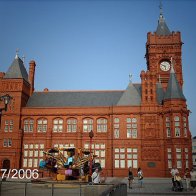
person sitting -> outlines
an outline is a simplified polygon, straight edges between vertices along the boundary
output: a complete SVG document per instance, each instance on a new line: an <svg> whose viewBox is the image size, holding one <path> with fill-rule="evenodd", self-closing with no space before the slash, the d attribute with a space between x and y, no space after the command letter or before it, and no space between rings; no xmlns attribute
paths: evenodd
<svg viewBox="0 0 196 196"><path fill-rule="evenodd" d="M196 188L196 171L193 169L195 168L193 168L190 173L191 178L190 181L191 186L193 189L194 191Z"/></svg>
<svg viewBox="0 0 196 196"><path fill-rule="evenodd" d="M174 177L174 183L176 183L176 185L178 189L178 190L182 190L183 188L182 179L179 174L178 172Z"/></svg>

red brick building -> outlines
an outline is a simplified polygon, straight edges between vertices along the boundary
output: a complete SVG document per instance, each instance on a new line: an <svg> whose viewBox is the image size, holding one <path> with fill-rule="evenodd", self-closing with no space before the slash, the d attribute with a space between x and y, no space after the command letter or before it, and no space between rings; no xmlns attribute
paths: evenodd
<svg viewBox="0 0 196 196"><path fill-rule="evenodd" d="M141 84L135 84L130 81L126 89L119 91L67 91L57 92L46 89L41 92L34 91L34 80L36 64L33 60L29 64L29 73L27 73L22 60L17 55L6 73L0 73L0 95L8 94L13 97L12 101L8 108L8 111L2 111L1 117L0 138L0 168L37 168L39 165L39 161L43 159L43 151L55 146L74 146L80 148L89 148L89 131L93 130L94 134L92 147L107 176L127 176L127 167L132 166L135 172L141 166L145 176L168 176L170 168L175 165L182 173L186 167L192 167L191 152L191 134L189 128L189 111L186 104L186 99L183 93L182 50L182 42L180 32L171 32L167 26L162 13L160 13L157 29L155 32L147 34L146 50L146 56L147 71L141 71ZM4 103L0 102L2 108Z"/></svg>

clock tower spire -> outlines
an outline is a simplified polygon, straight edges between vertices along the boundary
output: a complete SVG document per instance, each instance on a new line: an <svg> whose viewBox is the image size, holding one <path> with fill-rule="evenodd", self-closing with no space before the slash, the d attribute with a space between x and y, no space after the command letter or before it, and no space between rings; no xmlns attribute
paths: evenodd
<svg viewBox="0 0 196 196"><path fill-rule="evenodd" d="M147 34L146 51L146 56L145 54L147 64L147 68L150 72L154 72L156 74L157 82L159 81L159 76L161 79L162 85L165 90L166 88L169 80L171 65L171 58L172 56L174 69L177 77L177 79L181 87L182 87L183 83L182 68L182 59L181 61L182 45L181 36L180 32L171 32L168 27L165 20L162 9L162 4L160 4L160 14L159 16L157 28L155 32L150 32Z"/></svg>

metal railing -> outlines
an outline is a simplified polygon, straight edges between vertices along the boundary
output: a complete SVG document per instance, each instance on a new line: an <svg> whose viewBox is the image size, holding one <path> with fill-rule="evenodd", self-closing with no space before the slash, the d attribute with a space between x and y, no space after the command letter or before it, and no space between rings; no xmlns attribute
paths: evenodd
<svg viewBox="0 0 196 196"><path fill-rule="evenodd" d="M7 181L0 181L0 196L33 196L37 195L46 196L58 196L60 195L67 196L114 196L121 195L126 196L127 194L127 185L123 183L115 184L100 184L92 185L87 183L77 182L48 182L42 181L38 182L22 181L11 181L5 180Z"/></svg>

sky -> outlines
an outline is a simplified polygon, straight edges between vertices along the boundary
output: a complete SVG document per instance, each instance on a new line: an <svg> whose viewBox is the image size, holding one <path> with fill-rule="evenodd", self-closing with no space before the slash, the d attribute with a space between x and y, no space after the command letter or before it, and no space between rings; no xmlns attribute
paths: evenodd
<svg viewBox="0 0 196 196"><path fill-rule="evenodd" d="M5 73L14 59L16 53L16 49L19 48L19 57L25 56L25 65L28 71L28 64L31 59L36 60L35 87L35 91L41 91L45 88L52 90L125 90L129 82L129 74L133 75L132 83L141 83L140 74L141 70L147 70L145 58L145 46L147 39L147 33L156 31L160 11L159 8L160 0L25 0L0 0L0 71ZM184 83L183 89L187 102L188 108L191 112L189 118L192 135L196 137L196 105L194 102L196 99L196 92L195 88L196 80L196 63L195 59L196 53L196 1L192 0L162 0L163 10L163 14L170 31L180 31L182 36L183 45L182 54L182 60Z"/></svg>

